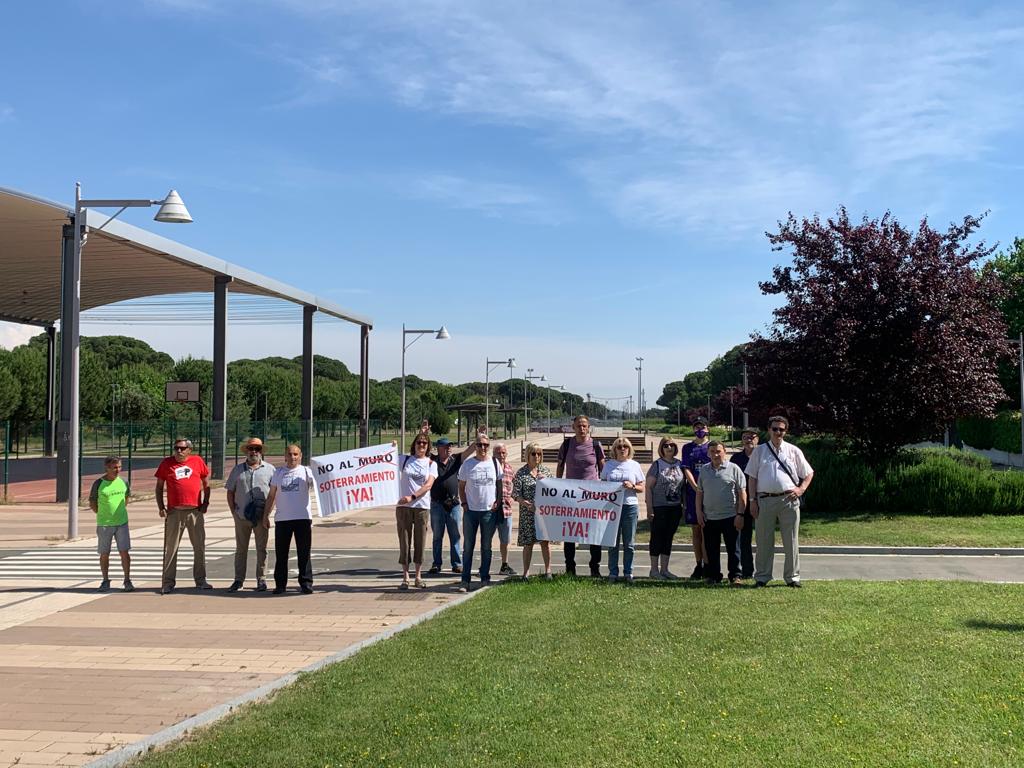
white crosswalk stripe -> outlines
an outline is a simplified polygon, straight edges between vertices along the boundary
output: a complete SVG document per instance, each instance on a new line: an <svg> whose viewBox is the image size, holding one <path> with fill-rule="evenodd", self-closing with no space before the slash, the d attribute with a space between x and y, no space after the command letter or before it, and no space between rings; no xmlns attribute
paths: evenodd
<svg viewBox="0 0 1024 768"><path fill-rule="evenodd" d="M48 548L21 552L0 559L0 579L22 578L31 579L48 578L65 579L94 578L99 574L98 554L93 550L66 548ZM162 570L162 548L132 548L131 553L131 573L133 579L161 578ZM178 556L178 572L190 574L193 563L193 551L183 547ZM112 580L120 578L122 574L119 555L114 548L110 557L110 575ZM234 550L208 549L206 553L207 562L232 554Z"/></svg>

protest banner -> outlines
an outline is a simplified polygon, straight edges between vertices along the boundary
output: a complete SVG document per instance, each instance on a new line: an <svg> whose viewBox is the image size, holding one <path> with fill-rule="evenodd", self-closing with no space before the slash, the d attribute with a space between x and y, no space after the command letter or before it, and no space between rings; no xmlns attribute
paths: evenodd
<svg viewBox="0 0 1024 768"><path fill-rule="evenodd" d="M608 547L615 546L625 491L620 483L596 481L545 478L538 483L535 498L535 523L538 540L564 541Z"/></svg>
<svg viewBox="0 0 1024 768"><path fill-rule="evenodd" d="M396 447L389 443L380 445L340 452L311 459L311 467L317 488L320 516L325 517L338 512L374 506L395 505L398 500L398 453Z"/></svg>

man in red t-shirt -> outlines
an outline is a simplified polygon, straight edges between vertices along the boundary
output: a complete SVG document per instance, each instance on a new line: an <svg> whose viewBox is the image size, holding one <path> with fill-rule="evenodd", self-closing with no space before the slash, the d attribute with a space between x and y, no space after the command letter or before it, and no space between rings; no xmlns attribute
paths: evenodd
<svg viewBox="0 0 1024 768"><path fill-rule="evenodd" d="M210 496L209 469L201 457L191 455L192 442L184 438L178 438L175 442L173 455L163 460L156 471L156 498L160 516L165 519L162 585L161 594L169 594L174 588L176 580L177 558L183 532L187 529L194 552L193 573L197 589L213 589L206 579L205 556L205 538L204 515L207 510ZM165 485L167 492L166 504L164 497Z"/></svg>

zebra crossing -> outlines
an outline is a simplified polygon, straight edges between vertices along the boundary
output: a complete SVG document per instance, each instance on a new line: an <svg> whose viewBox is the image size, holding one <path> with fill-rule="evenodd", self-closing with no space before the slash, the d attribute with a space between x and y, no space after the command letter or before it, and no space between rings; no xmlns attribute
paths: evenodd
<svg viewBox="0 0 1024 768"><path fill-rule="evenodd" d="M0 558L0 579L96 579L99 570L97 553L93 550L81 548L52 547L22 551ZM133 580L160 579L162 571L162 548L133 547L131 551L131 573ZM183 546L179 552L177 564L179 574L191 574L193 563L193 551ZM110 556L110 575L112 580L122 578L120 559L115 547ZM207 563L233 553L233 549L209 549L205 552Z"/></svg>

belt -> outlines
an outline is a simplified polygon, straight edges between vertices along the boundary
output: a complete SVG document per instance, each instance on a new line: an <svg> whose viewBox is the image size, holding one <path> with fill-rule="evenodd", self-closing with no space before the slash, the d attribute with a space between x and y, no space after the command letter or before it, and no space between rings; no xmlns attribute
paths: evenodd
<svg viewBox="0 0 1024 768"><path fill-rule="evenodd" d="M784 491L780 492L762 492L757 494L759 498L773 497L777 497L789 495L792 491Z"/></svg>

